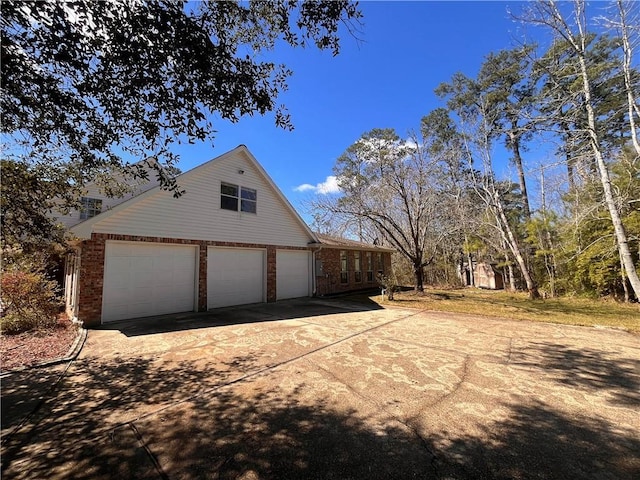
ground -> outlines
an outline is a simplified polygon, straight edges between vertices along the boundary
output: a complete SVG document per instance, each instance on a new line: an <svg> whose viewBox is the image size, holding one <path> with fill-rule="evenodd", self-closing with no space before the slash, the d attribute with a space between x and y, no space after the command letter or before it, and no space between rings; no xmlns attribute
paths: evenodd
<svg viewBox="0 0 640 480"><path fill-rule="evenodd" d="M57 324L54 328L32 332L27 332L15 335L0 335L0 347L1 371L4 372L18 368L25 367L64 357L70 349L76 338L78 331L77 326L73 325L66 315L61 315Z"/></svg>
<svg viewBox="0 0 640 480"><path fill-rule="evenodd" d="M80 355L71 362L15 372L2 377L2 478L18 480L35 478L60 479L275 479L517 479L628 480L640 478L640 338L624 331L401 308L333 300L306 299L111 324L90 331Z"/></svg>

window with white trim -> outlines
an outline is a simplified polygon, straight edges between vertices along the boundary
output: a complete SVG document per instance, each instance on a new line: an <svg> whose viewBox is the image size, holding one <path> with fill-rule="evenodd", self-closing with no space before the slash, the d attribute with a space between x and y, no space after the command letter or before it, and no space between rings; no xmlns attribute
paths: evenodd
<svg viewBox="0 0 640 480"><path fill-rule="evenodd" d="M102 200L94 198L86 197L81 197L80 219L85 220L93 217L101 213L102 207Z"/></svg>
<svg viewBox="0 0 640 480"><path fill-rule="evenodd" d="M226 210L239 211L249 213L257 213L257 190L232 184L221 182L221 208Z"/></svg>

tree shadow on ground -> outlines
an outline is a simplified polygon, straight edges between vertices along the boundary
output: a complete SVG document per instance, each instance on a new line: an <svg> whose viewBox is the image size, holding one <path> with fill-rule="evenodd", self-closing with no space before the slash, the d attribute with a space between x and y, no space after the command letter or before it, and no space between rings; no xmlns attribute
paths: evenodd
<svg viewBox="0 0 640 480"><path fill-rule="evenodd" d="M228 307L215 309L204 312L191 312L133 319L107 323L95 328L102 330L117 330L128 336L136 336L187 330L192 330L217 326L237 325L295 319L302 319L312 317L338 314L357 311L363 312L383 309L380 305L369 299L361 301L351 301L343 299L315 299L305 298L303 299L286 300L268 304L263 303L234 307Z"/></svg>
<svg viewBox="0 0 640 480"><path fill-rule="evenodd" d="M16 428L23 418L36 408L39 403L50 393L65 370L65 365L58 365L45 368L32 368L14 372L2 377L1 382L2 386L1 421L1 428L4 436L12 429Z"/></svg>
<svg viewBox="0 0 640 480"><path fill-rule="evenodd" d="M245 374L256 371L255 359L250 356L234 359L232 364L215 366L191 361L173 364L173 369L149 359L95 361L77 364L60 391L37 412L23 429L3 439L2 472L3 479L51 478L98 479L125 478L242 479L378 479L445 478L468 479L484 478L555 479L633 479L640 473L640 440L632 426L612 425L601 419L571 417L542 403L523 405L504 404L509 414L501 421L484 421L474 436L452 428L447 432L426 429L425 418L400 419L378 410L356 408L357 403L343 406L326 397L312 395L314 387L301 380L290 387L264 381L264 376ZM12 401L11 392L3 392L3 403Z"/></svg>
<svg viewBox="0 0 640 480"><path fill-rule="evenodd" d="M558 479L589 480L593 479L630 480L637 478L640 473L640 440L637 435L637 427L614 425L596 417L578 417L566 415L541 402L534 402L527 405L509 405L509 418L500 422L491 423L482 427L483 433L476 436L435 436L434 440L439 449L449 461L441 465L440 474L453 478L528 479Z"/></svg>
<svg viewBox="0 0 640 480"><path fill-rule="evenodd" d="M629 405L640 409L640 359L635 358L612 358L611 354L605 355L603 351L586 348L577 348L556 343L535 342L527 345L526 349L516 354L512 360L514 364L531 368L539 368L555 375L560 383L584 390L606 392L610 395L610 403L617 405Z"/></svg>

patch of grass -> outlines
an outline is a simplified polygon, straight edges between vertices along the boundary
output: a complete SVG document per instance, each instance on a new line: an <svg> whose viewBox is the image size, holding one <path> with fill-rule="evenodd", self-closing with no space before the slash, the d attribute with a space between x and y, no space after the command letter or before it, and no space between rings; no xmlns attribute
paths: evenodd
<svg viewBox="0 0 640 480"><path fill-rule="evenodd" d="M472 314L512 319L586 326L603 326L624 329L640 335L640 306L636 304L624 304L606 300L599 300L565 297L540 300L530 300L526 294L476 289L442 290L426 289L424 293L416 293L412 291L406 291L395 293L393 302L382 298L379 294L368 297L368 301L373 301L383 306L394 306L439 311Z"/></svg>

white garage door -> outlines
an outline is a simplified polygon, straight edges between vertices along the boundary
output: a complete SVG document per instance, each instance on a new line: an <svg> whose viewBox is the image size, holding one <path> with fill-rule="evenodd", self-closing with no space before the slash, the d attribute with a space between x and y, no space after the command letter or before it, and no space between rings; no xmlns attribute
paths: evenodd
<svg viewBox="0 0 640 480"><path fill-rule="evenodd" d="M207 274L207 301L209 309L242 304L259 303L264 301L265 267L265 251L258 249L245 249L208 247Z"/></svg>
<svg viewBox="0 0 640 480"><path fill-rule="evenodd" d="M305 251L277 250L276 261L277 299L295 298L309 296L310 286L309 288L310 280L309 267L310 259L309 252Z"/></svg>
<svg viewBox="0 0 640 480"><path fill-rule="evenodd" d="M105 251L105 263L102 317L103 322L125 319L190 311L194 310L196 298L196 246L135 242L135 243L107 241Z"/></svg>

